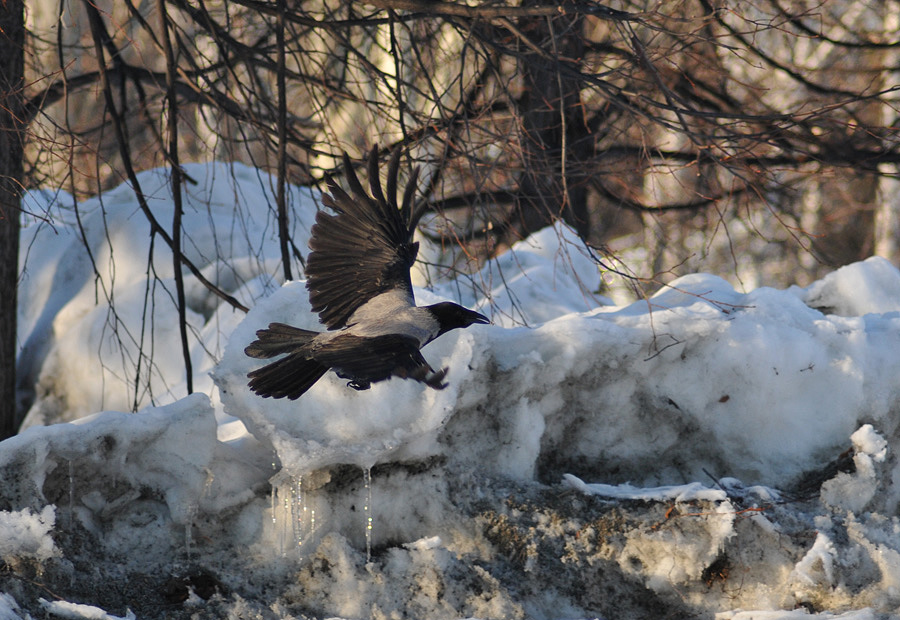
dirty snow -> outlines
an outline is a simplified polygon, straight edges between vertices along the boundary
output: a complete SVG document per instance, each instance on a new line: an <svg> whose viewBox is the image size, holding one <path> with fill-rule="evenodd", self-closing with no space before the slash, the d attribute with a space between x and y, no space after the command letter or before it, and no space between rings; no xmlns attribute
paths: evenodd
<svg viewBox="0 0 900 620"><path fill-rule="evenodd" d="M900 270L879 257L838 269L806 288L739 290L713 274L686 274L649 299L616 305L597 293L605 274L568 229L550 227L468 277L448 281L429 268L432 286L415 291L420 304L452 298L491 315L494 323L445 335L423 351L433 366L449 366L449 387L439 392L399 378L359 393L329 374L297 402L260 399L246 388L245 374L260 363L241 353L256 330L275 320L318 329L302 280L277 285L279 253L270 217L272 179L252 169L218 164L191 167L187 222L191 258L205 274L252 309L245 315L226 306L187 274L195 395L184 397L184 369L172 301L171 262L160 239L153 244L158 276L148 280L149 232L132 193L125 185L78 206L91 253L87 255L65 194L35 193L29 199L52 205L53 225L34 223L22 231L23 270L19 331L22 398L32 403L23 433L0 444L0 618L614 618L691 617L727 619L886 618L900 614L900 473L896 453L900 421ZM316 196L291 188L294 234L303 242L315 215ZM164 174L151 170L141 178L163 223L172 209Z"/></svg>

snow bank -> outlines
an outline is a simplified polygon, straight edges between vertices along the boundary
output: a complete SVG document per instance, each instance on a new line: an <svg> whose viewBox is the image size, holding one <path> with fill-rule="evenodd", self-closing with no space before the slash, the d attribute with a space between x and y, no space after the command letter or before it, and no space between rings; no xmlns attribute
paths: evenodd
<svg viewBox="0 0 900 620"><path fill-rule="evenodd" d="M557 482L565 472L645 485L710 479L704 472L780 487L847 449L849 435L866 422L891 435L896 433L900 379L900 314L893 312L853 317L826 315L805 305L797 291L758 289L742 295L718 277L694 275L678 279L655 297L623 307L601 307L591 312L566 314L534 327L474 327L445 336L424 351L431 364L450 367L450 387L438 392L398 380L357 393L329 375L299 401L262 401L246 389L246 373L260 364L242 354L255 331L273 320L316 328L302 283L289 284L256 306L236 330L215 373L227 412L243 420L254 435L276 451L283 467L296 474L342 463L364 468L386 461L440 457L461 462L478 462L482 469L506 477ZM878 304L888 305L876 289L860 291ZM873 271L883 271L884 261L867 262ZM437 298L419 291L420 299Z"/></svg>
<svg viewBox="0 0 900 620"><path fill-rule="evenodd" d="M30 193L25 201L34 211L57 216L52 220L26 221L21 240L18 332L21 345L17 366L20 400L32 406L25 426L79 418L103 409L130 410L172 401L184 392L184 362L172 363L182 351L174 304L175 289L171 251L159 235L151 235L151 228L130 185L126 184L76 205L64 193L51 203L47 192ZM249 307L271 287L280 270L280 253L273 229L270 205L274 205L274 181L269 175L240 164L185 165L188 180L183 191L183 252L210 282ZM222 336L229 333L241 318L185 269L187 320L192 334L202 334L203 340L193 344L191 355L200 386L213 394L206 375L221 354ZM166 169L141 172L137 179L156 220L169 228L174 208ZM288 197L296 239L306 239L315 215L315 200L309 191L289 186Z"/></svg>
<svg viewBox="0 0 900 620"><path fill-rule="evenodd" d="M71 603L64 601L48 601L44 599L40 599L40 603L52 617L65 618L73 620L136 620L136 616L129 611L124 617L116 616L107 613L103 610L97 607L86 605Z"/></svg>
<svg viewBox="0 0 900 620"><path fill-rule="evenodd" d="M0 573L0 617L275 618L586 618L590 617L885 618L900 611L900 471L896 455L900 414L900 271L880 258L848 266L805 288L737 290L720 277L697 273L680 278L652 298L617 307L594 295L602 274L571 232L560 228L543 230L469 278L415 291L421 304L451 298L491 314L495 324L448 333L422 351L432 365L449 367L448 388L438 392L398 378L359 393L329 374L297 402L260 399L246 388L246 373L260 364L241 352L257 330L275 320L318 329L302 280L272 290L264 280L274 269L271 230L249 220L238 233L225 224L231 201L265 206L269 190L253 170L239 168L236 182L216 167L191 169L200 183L193 208L196 261L225 282L227 252L254 238L262 249L245 255L226 288L254 307L242 318L189 281L198 384L208 393L178 399L182 364L170 302L146 283L147 231L126 187L102 196L111 233L100 235L101 206L82 205L86 238L95 239L93 264L116 268L114 299L122 327L142 318L149 300L157 300L151 387L135 396L133 377L116 384L110 358L135 356L137 337L112 339L106 293L94 299L93 265L80 251L75 227L56 225L65 245L44 243L48 229L24 231L30 262L23 290L20 364L39 384L28 430L0 444L0 555L10 570ZM138 413L83 414L109 404L126 411L136 403L156 403ZM315 200L300 201L297 226L312 222ZM160 182L151 192L164 214L167 188ZM171 273L161 273L156 287L170 286Z"/></svg>
<svg viewBox="0 0 900 620"><path fill-rule="evenodd" d="M107 412L80 419L75 423L31 428L3 443L0 460L5 499L36 509L43 509L41 520L53 527L53 512L45 513L53 505L66 508L68 518L74 517L91 532L104 534L108 543L114 536L105 526L118 527L122 509L150 492L165 509L165 520L184 527L189 523L203 492L209 483L210 469L217 448L215 415L208 399L202 395L193 395L166 407L145 410L138 414ZM122 544L131 545L130 532L124 532Z"/></svg>
<svg viewBox="0 0 900 620"><path fill-rule="evenodd" d="M55 506L47 504L38 514L27 508L19 511L0 511L0 559L9 564L26 559L31 559L41 562L59 554L50 534L55 524Z"/></svg>

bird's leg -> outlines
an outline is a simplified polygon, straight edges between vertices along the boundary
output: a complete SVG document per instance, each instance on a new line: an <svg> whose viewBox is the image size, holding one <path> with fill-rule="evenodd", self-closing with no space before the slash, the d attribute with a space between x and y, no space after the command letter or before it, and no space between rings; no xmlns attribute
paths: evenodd
<svg viewBox="0 0 900 620"><path fill-rule="evenodd" d="M437 390L442 390L449 385L442 380L447 376L448 368L442 368L442 369L426 378L426 384Z"/></svg>
<svg viewBox="0 0 900 620"><path fill-rule="evenodd" d="M394 375L403 378L410 378L423 383L434 389L441 390L448 386L443 381L447 374L448 369L444 368L439 371L435 371L428 363L423 361L423 363L417 366L411 371L401 367L394 370Z"/></svg>
<svg viewBox="0 0 900 620"><path fill-rule="evenodd" d="M426 375L422 380L425 384L434 389L439 390L446 388L448 384L443 382L443 380L446 376L449 369L444 368L439 371L435 372L434 371Z"/></svg>

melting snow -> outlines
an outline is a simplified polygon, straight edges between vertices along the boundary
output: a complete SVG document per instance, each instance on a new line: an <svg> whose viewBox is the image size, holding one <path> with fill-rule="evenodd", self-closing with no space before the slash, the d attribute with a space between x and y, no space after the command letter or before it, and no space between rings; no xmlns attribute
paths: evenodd
<svg viewBox="0 0 900 620"><path fill-rule="evenodd" d="M256 330L275 320L318 329L302 280L274 287L279 251L265 220L271 192L268 178L251 169L219 164L188 171L199 180L188 200L191 260L251 309L246 316L233 312L187 276L196 394L184 398L183 366L166 272L148 287L149 235L127 186L80 205L94 265L69 219L24 229L18 365L25 380L37 385L26 431L0 445L0 555L7 568L0 576L0 618L314 617L636 618L665 617L882 619L900 611L900 468L896 456L900 410L900 270L877 257L835 271L807 288L738 290L709 273L683 276L649 299L618 306L595 294L603 275L569 230L553 227L531 237L469 278L415 290L420 304L452 298L491 315L495 323L448 334L423 350L432 365L450 367L448 389L437 391L396 379L360 393L329 375L298 401L261 400L246 388L246 373L260 363L241 353ZM298 246L315 215L315 197L292 188ZM163 220L171 206L163 174L153 170L141 178ZM135 390L133 379L139 344L153 353L148 390ZM113 288L97 292L94 267L115 270ZM238 234L231 218L235 208L249 214ZM148 299L156 305L153 329L144 323Z"/></svg>

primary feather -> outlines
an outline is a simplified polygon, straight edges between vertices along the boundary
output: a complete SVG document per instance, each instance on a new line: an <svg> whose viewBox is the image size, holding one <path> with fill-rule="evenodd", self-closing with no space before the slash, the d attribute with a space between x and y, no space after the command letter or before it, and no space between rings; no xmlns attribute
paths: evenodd
<svg viewBox="0 0 900 620"><path fill-rule="evenodd" d="M342 328L357 309L371 299L393 289L402 289L414 304L410 270L418 253L418 243L413 241L416 223L397 204L396 194L389 191L386 199L382 191L377 169L377 149L373 149L369 159L369 183L372 196L367 194L356 176L349 158L344 154L344 166L352 197L333 182L329 182L330 195L323 196L323 204L338 214L332 215L322 212L317 215L309 244L311 249L306 268L307 282L312 309L319 314L322 322L331 330ZM399 150L391 160L388 170L388 187L396 189L399 166Z"/></svg>

